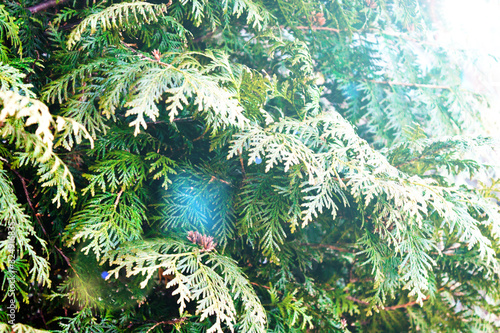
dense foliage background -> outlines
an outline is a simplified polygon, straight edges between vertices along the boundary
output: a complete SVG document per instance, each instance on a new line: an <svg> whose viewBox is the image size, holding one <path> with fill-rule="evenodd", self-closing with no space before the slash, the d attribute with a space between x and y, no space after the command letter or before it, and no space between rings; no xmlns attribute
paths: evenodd
<svg viewBox="0 0 500 333"><path fill-rule="evenodd" d="M476 159L478 151L494 144L485 136L463 136L472 128L481 133L480 111L487 103L484 97L464 86L464 65L471 54L443 46L434 38L439 1L391 0L268 0L72 1L4 0L0 6L0 264L3 274L0 332L32 332L51 331L66 332L443 332L498 331L500 263L498 259L500 223L494 170ZM16 305L15 321L8 315L11 299ZM15 232L15 245L8 241Z"/></svg>

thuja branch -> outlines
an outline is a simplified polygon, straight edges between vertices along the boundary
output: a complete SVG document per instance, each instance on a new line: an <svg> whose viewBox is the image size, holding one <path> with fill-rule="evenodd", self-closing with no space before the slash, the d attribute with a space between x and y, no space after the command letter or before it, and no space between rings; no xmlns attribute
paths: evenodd
<svg viewBox="0 0 500 333"><path fill-rule="evenodd" d="M393 86L397 86L416 87L420 88L439 89L452 90L451 86L437 85L427 84L409 83L390 81L383 81L371 80L367 80L367 82L371 82L371 83L387 85Z"/></svg>
<svg viewBox="0 0 500 333"><path fill-rule="evenodd" d="M33 6L29 7L28 10L33 14L49 9L58 5L61 5L69 1L70 0L48 0L50 1L43 2Z"/></svg>
<svg viewBox="0 0 500 333"><path fill-rule="evenodd" d="M34 206L30 197L29 192L27 188L26 179L16 170L12 168L11 167L11 171L15 173L18 178L20 179L26 198L27 202L33 213L44 234L48 237L48 234L43 225L40 219L40 215L36 210Z"/></svg>
<svg viewBox="0 0 500 333"><path fill-rule="evenodd" d="M114 205L115 211L117 207L121 196L122 195L124 190L123 191L123 187L119 192L114 203Z"/></svg>
<svg viewBox="0 0 500 333"><path fill-rule="evenodd" d="M254 282L250 282L250 284L255 286L264 288L269 290L272 289L268 286L262 285Z"/></svg>
<svg viewBox="0 0 500 333"><path fill-rule="evenodd" d="M335 33L340 33L341 31L341 30L333 28L328 27L310 26L297 26L296 28L300 30L308 30L310 29L314 31L319 30L337 32Z"/></svg>
<svg viewBox="0 0 500 333"><path fill-rule="evenodd" d="M356 298L351 296L346 296L346 299L350 300L356 303L364 305L370 305L370 303Z"/></svg>
<svg viewBox="0 0 500 333"><path fill-rule="evenodd" d="M302 243L301 243L302 246L306 246L314 248L325 248L341 252L354 253L355 251L339 247L333 245L323 244Z"/></svg>
<svg viewBox="0 0 500 333"><path fill-rule="evenodd" d="M233 187L235 186L229 182L222 179L218 178L214 176L212 176L209 182L210 183L214 181L218 181Z"/></svg>
<svg viewBox="0 0 500 333"><path fill-rule="evenodd" d="M146 122L147 125L164 124L170 124L173 122L190 122L195 121L197 120L193 117L186 117L184 118L174 118L171 123L171 121L160 120L156 121Z"/></svg>
<svg viewBox="0 0 500 333"><path fill-rule="evenodd" d="M173 325L173 326L181 324L188 318L186 317L182 317L180 318L175 318L171 320L158 322L149 329L148 330L146 333L153 331L157 326L162 325Z"/></svg>
<svg viewBox="0 0 500 333"><path fill-rule="evenodd" d="M412 301L410 302L387 307L383 307L382 309L386 311L393 311L398 309L405 308L418 304L418 302L416 301ZM364 305L370 305L370 303L356 298L351 296L346 296L346 299L350 300L356 303ZM427 296L421 301L427 301L430 297L431 296Z"/></svg>
<svg viewBox="0 0 500 333"><path fill-rule="evenodd" d="M435 47L443 48L443 46L439 44L423 40L416 39L411 37L406 33L400 32L395 32L383 31L376 29L371 28L369 29L354 30L361 38L364 31L371 35L378 35L376 34L383 35L392 36L409 41L424 45L427 45ZM324 31L328 31L337 33L346 32L349 30L345 29L339 29L321 26L297 26L296 29L303 30ZM280 26L280 28L284 28L284 26Z"/></svg>
<svg viewBox="0 0 500 333"><path fill-rule="evenodd" d="M176 69L172 66L173 65L161 61L159 52L155 50L153 53L155 57L155 59L146 56L133 48L128 44L122 41L120 42L123 46L142 59L153 62L155 62L163 66Z"/></svg>
<svg viewBox="0 0 500 333"><path fill-rule="evenodd" d="M406 308L414 305L419 303L416 301L413 301L403 304L394 305L394 306L385 307L384 310L390 311L395 310L402 308ZM428 300L430 296L426 296L422 301L422 302Z"/></svg>
<svg viewBox="0 0 500 333"><path fill-rule="evenodd" d="M255 286L263 288L267 290L271 290L271 287L259 284L254 282L250 282L250 284ZM275 290L278 294L283 295L283 292L279 291L280 290ZM290 298L294 301L296 301L298 300L294 297Z"/></svg>
<svg viewBox="0 0 500 333"><path fill-rule="evenodd" d="M39 214L33 204L27 187L26 180L18 171L12 168L8 165L11 171L20 179L26 198L28 204L34 215L37 222L41 228L44 235L50 240L50 236L44 227ZM79 277L77 272L71 263L69 258L65 255L61 249L51 242L53 247L59 252L64 259L68 265L75 273Z"/></svg>
<svg viewBox="0 0 500 333"><path fill-rule="evenodd" d="M426 158L430 158L431 156L429 155L434 154L434 155L438 154L441 151L446 149L446 147L442 147L423 155L421 155L413 158L407 161L394 165L395 168L399 168L406 165L411 164L418 161L422 160Z"/></svg>
<svg viewBox="0 0 500 333"><path fill-rule="evenodd" d="M394 305L395 306L384 307L384 310L389 310L387 311L395 310L401 308L406 308L412 306L416 304L420 304L416 301L410 301L410 302L402 304ZM427 301L430 297L430 295L429 295L423 299L422 302ZM437 290L437 292L442 291L445 289L442 287Z"/></svg>

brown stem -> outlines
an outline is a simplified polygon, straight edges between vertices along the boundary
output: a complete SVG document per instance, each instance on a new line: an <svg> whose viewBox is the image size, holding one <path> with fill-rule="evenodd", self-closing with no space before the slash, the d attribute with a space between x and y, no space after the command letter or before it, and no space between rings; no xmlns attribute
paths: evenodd
<svg viewBox="0 0 500 333"><path fill-rule="evenodd" d="M140 53L125 42L121 41L121 44L142 59L157 63L164 66L168 68L172 67L172 65L146 56L144 54Z"/></svg>
<svg viewBox="0 0 500 333"><path fill-rule="evenodd" d="M124 189L121 189L118 194L114 203L114 208L116 209L119 202L120 198L124 191L122 190Z"/></svg>
<svg viewBox="0 0 500 333"><path fill-rule="evenodd" d="M255 286L264 288L269 290L270 288L269 286L261 285L257 283L253 282L251 282L249 283Z"/></svg>
<svg viewBox="0 0 500 333"><path fill-rule="evenodd" d="M204 137L208 130L208 128L198 137L193 139L192 141L194 142L204 138Z"/></svg>
<svg viewBox="0 0 500 333"><path fill-rule="evenodd" d="M419 303L416 301L412 301L410 302L387 307L383 307L382 309L388 311L393 311L402 308L406 308L414 305ZM346 298L357 303L365 305L369 305L371 304L365 301L361 300L360 300L354 297L350 296L346 296ZM431 297L429 295L422 300L422 302L427 300ZM441 287L440 291L442 289Z"/></svg>
<svg viewBox="0 0 500 333"><path fill-rule="evenodd" d="M19 178L21 181L25 194L28 204L33 212L33 213L45 236L49 239L51 239L50 238L42 223L40 219L40 214L36 212L36 210L31 200L27 187L25 180L26 180L18 171L12 168L9 169L14 172ZM75 273L78 277L79 277L78 273L72 265L68 257L54 244L53 245L53 246L62 256L68 265Z"/></svg>
<svg viewBox="0 0 500 333"><path fill-rule="evenodd" d="M356 298L351 296L346 296L347 299L360 304L366 305L370 305L370 303Z"/></svg>
<svg viewBox="0 0 500 333"><path fill-rule="evenodd" d="M74 272L77 277L81 280L81 278L74 267L72 265L69 258L63 253L61 249L60 249L55 245L52 246L61 254L61 255L64 259L68 265Z"/></svg>
<svg viewBox="0 0 500 333"><path fill-rule="evenodd" d="M48 328L47 325L46 321L43 314L43 312L40 308L40 314L45 327L46 328Z"/></svg>
<svg viewBox="0 0 500 333"><path fill-rule="evenodd" d="M272 289L271 288L267 286L258 284L259 283L251 282L249 283L252 284L252 285L264 288L268 290ZM277 290L275 290L278 294L283 295L283 293L281 291ZM292 297L293 302L298 300L294 297Z"/></svg>
<svg viewBox="0 0 500 333"><path fill-rule="evenodd" d="M425 158L429 156L426 155L420 155L422 156L418 156L411 159L402 163L393 166L396 168L399 168L408 164L410 164L417 161ZM440 151L446 149L443 147L430 152L433 154L439 153Z"/></svg>
<svg viewBox="0 0 500 333"><path fill-rule="evenodd" d="M384 310L390 310L388 311L395 310L401 308L406 308L414 305L419 303L416 301L411 301L409 302L404 304L400 304L388 307L385 307ZM429 295L423 299L422 302L427 301L430 297L430 295ZM444 287L437 289L437 292L445 290L444 289Z"/></svg>
<svg viewBox="0 0 500 333"><path fill-rule="evenodd" d="M188 122L194 121L196 120L192 117L188 117L184 118L174 118L172 121L172 122L168 121L160 120L158 121L146 122L147 125L162 124L170 124L173 122Z"/></svg>
<svg viewBox="0 0 500 333"><path fill-rule="evenodd" d="M239 160L241 165L243 177L244 179L246 178L246 174L245 170L244 163L242 156L241 151L239 151Z"/></svg>
<svg viewBox="0 0 500 333"><path fill-rule="evenodd" d="M398 82L390 81L386 81L366 80L369 82L377 84L381 84L390 85L390 86L395 85L411 87L429 88L432 89L442 89L451 90L450 86L437 85L427 84L410 83Z"/></svg>
<svg viewBox="0 0 500 333"><path fill-rule="evenodd" d="M231 183L225 180L218 178L214 176L212 176L209 182L210 183L214 181L218 181L228 185L234 187Z"/></svg>
<svg viewBox="0 0 500 333"><path fill-rule="evenodd" d="M396 168L399 168L406 165L410 164L417 161L418 160L420 160L426 157L427 156L417 156L419 157L415 157L409 160L399 164L393 166Z"/></svg>
<svg viewBox="0 0 500 333"><path fill-rule="evenodd" d="M340 33L341 30L333 28L327 27L309 26L298 26L295 28L302 30L306 30L310 29L315 31L318 30L331 31L335 32Z"/></svg>
<svg viewBox="0 0 500 333"><path fill-rule="evenodd" d="M428 41L424 41L413 38L402 32L380 31L382 30L371 28L373 29L368 29L358 30L354 31L361 35L362 32L366 32L374 34L382 34L396 37L400 38L420 44L424 44L436 47L442 47L442 45L438 45L437 43L433 43ZM337 33L350 31L346 29L338 29L326 27L310 26L298 26L295 28L302 30L308 30L310 29L316 31L320 30L336 32ZM284 26L280 26L280 28L284 29Z"/></svg>
<svg viewBox="0 0 500 333"><path fill-rule="evenodd" d="M184 118L175 118L174 117L173 122L187 122L196 120L192 117L188 117Z"/></svg>
<svg viewBox="0 0 500 333"><path fill-rule="evenodd" d="M175 318L171 320L164 321L158 322L147 331L146 333L150 332L155 328L160 325L165 325L165 324L169 325L173 325L184 322L187 318L188 317L183 317L181 318Z"/></svg>
<svg viewBox="0 0 500 333"><path fill-rule="evenodd" d="M341 252L353 253L356 251L353 251L343 248L338 247L333 245L323 244L302 243L301 243L301 245L316 248L326 248L334 250Z"/></svg>
<svg viewBox="0 0 500 333"><path fill-rule="evenodd" d="M35 207L33 205L30 197L29 194L25 180L27 180L16 170L11 168L11 172L12 170L18 177L21 181L23 188L28 204L33 212L34 215L37 221L46 237L49 237L40 219L39 215L36 211Z"/></svg>
<svg viewBox="0 0 500 333"><path fill-rule="evenodd" d="M193 40L194 44L195 43L205 40L203 39L207 39L213 36L216 31L216 30L212 31L211 31L206 34L207 35L201 36Z"/></svg>
<svg viewBox="0 0 500 333"><path fill-rule="evenodd" d="M400 308L404 308L412 306L418 303L417 301L412 301L404 304L400 304L388 307L385 307L384 310L390 311L395 310ZM429 299L429 296L427 296L421 301L425 301Z"/></svg>
<svg viewBox="0 0 500 333"><path fill-rule="evenodd" d="M33 14L38 13L38 12L46 10L56 6L61 5L69 1L70 0L49 0L30 7L27 9Z"/></svg>

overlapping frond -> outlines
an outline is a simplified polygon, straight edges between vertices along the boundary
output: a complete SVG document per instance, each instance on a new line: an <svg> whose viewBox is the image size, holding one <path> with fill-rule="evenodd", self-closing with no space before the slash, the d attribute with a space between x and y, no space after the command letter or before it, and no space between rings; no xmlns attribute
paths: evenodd
<svg viewBox="0 0 500 333"><path fill-rule="evenodd" d="M194 248L184 242L168 239L150 240L138 243L126 250L118 250L114 252L111 260L115 267L110 273L117 277L121 269L125 269L128 276L141 274L146 277L141 285L145 286L150 278L162 267L164 275L172 275L173 279L168 283L168 287L175 287L173 295L178 295L178 304L180 304L180 314L184 313L188 301L196 301L197 312L201 314L201 320L215 315L215 321L207 332L215 332L222 333L225 327L233 331L237 323L239 332L265 332L266 316L263 308L249 283L234 261L228 257L219 255L215 252L204 252ZM237 318L237 313L235 301L239 299L243 302L241 324Z"/></svg>
<svg viewBox="0 0 500 333"><path fill-rule="evenodd" d="M130 2L123 2L114 4L98 12L87 17L74 29L68 37L67 44L69 48L73 47L81 38L85 30L90 29L91 34L95 33L99 27L103 31L111 29L118 29L122 28L130 29L128 25L139 26L158 20L158 18L166 12L168 6L162 5L158 5L140 1L132 1Z"/></svg>
<svg viewBox="0 0 500 333"><path fill-rule="evenodd" d="M177 176L173 177L173 183L166 194L163 209L160 218L161 226L167 230L171 228L179 228L191 230L198 230L212 233L216 238L218 243L223 245L234 236L234 225L236 216L233 206L235 199L234 185L227 181L228 176L219 172L216 167L207 165L196 167L189 165L183 165Z"/></svg>
<svg viewBox="0 0 500 333"><path fill-rule="evenodd" d="M0 62L7 62L9 53L9 48L5 46L9 41L12 45L17 51L20 55L22 52L22 44L21 40L19 36L19 27L15 20L15 18L5 9L5 5L0 5ZM6 69L3 67L2 71Z"/></svg>
<svg viewBox="0 0 500 333"><path fill-rule="evenodd" d="M81 250L87 254L92 251L98 259L109 254L113 250L123 243L129 241L137 240L142 238L142 226L146 221L145 208L143 204L136 194L129 192L120 192L116 193L105 193L97 195L87 203L85 207L74 216L67 227L66 239L68 246L80 242L87 242Z"/></svg>
<svg viewBox="0 0 500 333"><path fill-rule="evenodd" d="M9 65L0 62L0 91L4 91L11 90L19 93L25 96L30 97L35 97L35 94L31 91L32 85L24 83L23 80L25 77L25 75L15 68Z"/></svg>
<svg viewBox="0 0 500 333"><path fill-rule="evenodd" d="M0 121L4 122L0 130L0 136L8 138L9 143L14 143L16 147L22 147L25 152L17 152L11 164L18 167L28 164L34 164L38 169L41 185L57 188L53 201L59 205L62 199L66 201L74 200L74 193L75 187L71 173L66 165L53 150L56 132L63 132L57 143L69 148L73 142L80 142L83 136L93 142L90 136L80 124L72 120L59 117L54 120L46 105L37 100L28 98L10 91L0 93L0 97L2 108L0 115ZM24 127L37 124L35 133L28 132Z"/></svg>
<svg viewBox="0 0 500 333"><path fill-rule="evenodd" d="M35 239L38 244L42 247L42 250L47 251L46 245L46 241L37 236L31 219L24 211L18 201L13 189L12 183L8 177L5 170L0 170L0 199L0 222L2 226L9 230L9 236L0 242L0 266L4 269L11 264L8 260L27 257L30 263L29 277L30 281L50 286L51 282L50 277L50 268L47 259L39 255L36 251L32 243L31 239ZM25 293L25 300L28 298Z"/></svg>
<svg viewBox="0 0 500 333"><path fill-rule="evenodd" d="M470 199L455 188L443 187L432 180L404 174L390 164L383 155L373 149L363 140L358 137L352 128L342 117L333 110L302 121L286 119L266 127L252 126L236 135L229 152L228 159L247 148L251 163L257 159L265 160L265 171L269 172L278 166L283 167L284 172L299 167L303 178L309 181L302 181L302 223L303 227L327 211L335 217L341 203L347 205L346 196L352 196L355 201L366 208L370 207L375 225L380 228L382 237L403 260L399 265L403 272L401 278L407 282L406 286L421 302L425 297L424 291L428 289L427 272L432 271L433 261L428 253L436 244L422 236L415 238L426 219L435 212L440 216L443 224L447 224L451 230L456 230L461 242L467 243L470 249L477 245L481 258L485 259L490 270L498 273L498 266L490 240L477 226L481 223L470 214ZM268 252L274 248L273 243L265 243ZM496 219L497 213L489 209L490 218ZM261 212L254 217L262 221ZM483 200L481 206L489 206L488 202ZM270 207L263 212L273 212ZM274 214L272 220L277 219L279 215ZM274 228L265 227L269 233Z"/></svg>

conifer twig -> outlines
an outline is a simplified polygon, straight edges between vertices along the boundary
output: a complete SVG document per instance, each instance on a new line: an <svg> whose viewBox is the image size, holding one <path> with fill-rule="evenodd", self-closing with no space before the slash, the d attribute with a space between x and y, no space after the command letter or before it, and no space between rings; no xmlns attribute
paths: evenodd
<svg viewBox="0 0 500 333"><path fill-rule="evenodd" d="M164 124L170 124L174 122L191 122L197 120L192 117L187 117L183 118L175 118L171 121L173 122L162 120L147 122L146 123L147 125Z"/></svg>
<svg viewBox="0 0 500 333"><path fill-rule="evenodd" d="M407 33L399 32L382 31L374 28L369 29L364 29L356 30L354 31L360 35L360 37L362 32L367 32L373 34L373 35L380 34L396 37L403 39L420 44L425 45L429 45L435 47L443 47L439 44L421 40L410 37ZM297 26L296 28L300 30L308 30L310 29L315 31L319 30L326 31L330 31L338 33L348 30L343 28L343 30L334 28L319 26ZM280 28L284 28L284 26L280 26Z"/></svg>
<svg viewBox="0 0 500 333"><path fill-rule="evenodd" d="M214 176L212 176L209 182L210 183L214 181L214 180L219 181L230 186L234 186L229 182L224 180L216 177Z"/></svg>
<svg viewBox="0 0 500 333"><path fill-rule="evenodd" d="M56 6L61 5L69 1L70 0L48 0L50 1L43 2L33 6L26 8L33 14L37 13L41 11L44 11L48 9Z"/></svg>
<svg viewBox="0 0 500 333"><path fill-rule="evenodd" d="M243 160L241 151L239 151L239 160L241 165L243 177L244 179L246 178L246 174L244 165L244 161Z"/></svg>
<svg viewBox="0 0 500 333"><path fill-rule="evenodd" d="M214 30L207 33L207 34L194 39L193 42L196 43L202 41L211 37L215 34L216 30Z"/></svg>
<svg viewBox="0 0 500 333"><path fill-rule="evenodd" d="M123 193L123 187L119 192L114 203L114 207L116 210L117 205L118 205L120 198Z"/></svg>
<svg viewBox="0 0 500 333"><path fill-rule="evenodd" d="M173 325L184 322L187 318L188 317L184 317L180 318L175 318L171 320L163 321L155 323L156 324L146 331L146 333L147 333L151 332L153 329L160 325L165 324L169 325Z"/></svg>
<svg viewBox="0 0 500 333"><path fill-rule="evenodd" d="M393 311L402 308L406 308L419 303L415 300L416 301L411 301L407 303L403 304L393 305L395 306L384 307L381 309L388 311ZM346 299L350 300L356 303L364 305L370 305L370 303L356 298L352 296L346 296ZM422 302L427 300L431 297L429 295L422 300Z"/></svg>
<svg viewBox="0 0 500 333"><path fill-rule="evenodd" d="M21 181L22 185L26 198L28 204L33 212L34 215L44 234L48 237L48 234L40 220L39 215L36 211L35 207L34 207L29 194L25 180L27 180L16 170L11 168L11 169Z"/></svg>
<svg viewBox="0 0 500 333"><path fill-rule="evenodd" d="M315 31L318 30L330 31L338 33L342 32L341 31L340 29L330 28L331 27L313 26L297 26L296 28L300 30L306 30L310 29Z"/></svg>
<svg viewBox="0 0 500 333"><path fill-rule="evenodd" d="M387 311L391 311L396 310L402 308L406 308L412 306L416 304L419 304L419 302L415 300L416 301L412 301L402 304L398 304L393 306L383 307L382 309ZM354 302L365 305L370 305L370 303L356 298L351 296L346 296L346 298ZM422 302L427 301L430 297L430 295L429 295L423 299ZM444 290L444 288L441 288L436 291L440 291Z"/></svg>
<svg viewBox="0 0 500 333"><path fill-rule="evenodd" d="M350 300L357 303L365 305L370 305L370 303L356 298L352 296L346 296L346 299Z"/></svg>
<svg viewBox="0 0 500 333"><path fill-rule="evenodd" d="M403 162L393 166L396 168L399 168L406 165L423 159L427 157L431 153L435 155L439 154L439 152L445 149L446 149L446 147L442 147L440 148L435 150L425 155L420 155L413 158L404 162Z"/></svg>
<svg viewBox="0 0 500 333"><path fill-rule="evenodd" d="M250 282L250 284L255 286L265 288L263 289L271 290L271 287L259 284L254 282ZM283 292L282 292L278 290L276 290L277 293L283 295ZM290 298L294 301L298 300L294 297Z"/></svg>
<svg viewBox="0 0 500 333"><path fill-rule="evenodd" d="M384 310L390 310L388 311L395 310L401 308L406 308L414 305L419 303L416 301L410 301L410 302L403 304L393 305L395 306L384 307ZM422 298L422 302L427 301L430 297L430 295L429 295L423 299ZM437 289L437 292L444 290L443 286L442 288Z"/></svg>
<svg viewBox="0 0 500 333"><path fill-rule="evenodd" d="M323 244L302 243L301 243L302 246L307 246L315 248L326 248L334 250L341 252L353 253L355 252L344 248L341 248L333 245Z"/></svg>
<svg viewBox="0 0 500 333"><path fill-rule="evenodd" d="M141 53L136 50L126 43L122 41L121 40L121 44L131 51L135 54L142 59L157 63L164 66L169 67L167 68L173 67L172 65L161 61L161 60L154 59L150 57L148 57Z"/></svg>
<svg viewBox="0 0 500 333"><path fill-rule="evenodd" d="M417 300L413 301L403 304L393 305L395 306L384 307L384 310L390 311L402 308L404 308L412 306L416 304L418 304ZM431 297L429 295L422 300L422 302L427 300Z"/></svg>
<svg viewBox="0 0 500 333"><path fill-rule="evenodd" d="M253 282L251 282L249 283L255 286L264 288L269 290L272 289L268 286L263 285Z"/></svg>
<svg viewBox="0 0 500 333"><path fill-rule="evenodd" d="M40 226L42 230L42 231L47 238L50 239L50 237L48 233L45 229L40 218L40 214L36 212L36 210L31 200L28 189L26 184L25 179L17 170L10 168L18 177L21 181L26 198L28 204L33 212L34 215L37 222ZM72 265L69 258L54 244L52 244L52 245L62 256L68 265L75 273L78 277L79 277L78 273Z"/></svg>
<svg viewBox="0 0 500 333"><path fill-rule="evenodd" d="M450 86L438 85L428 84L408 83L403 82L387 81L367 80L367 82L369 82L377 84L381 84L390 85L390 86L395 85L411 87L427 88L432 89L443 89L452 91Z"/></svg>

